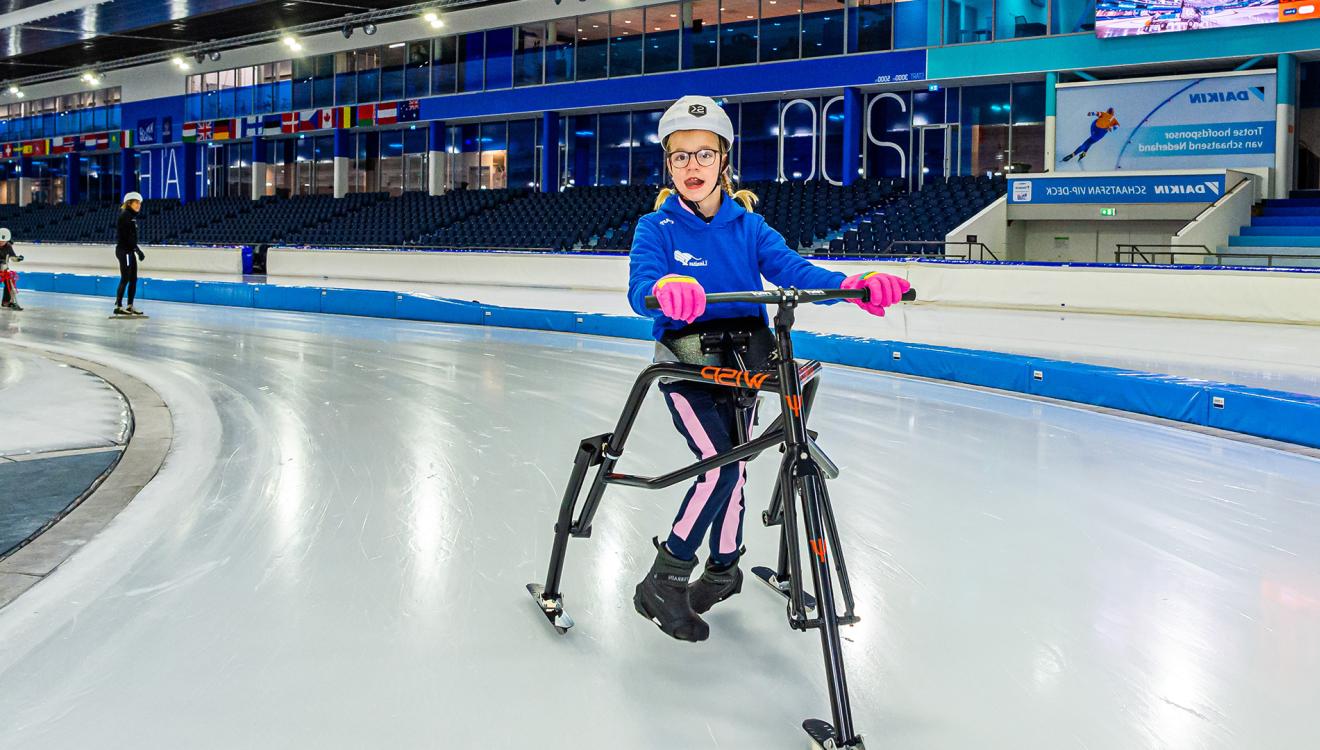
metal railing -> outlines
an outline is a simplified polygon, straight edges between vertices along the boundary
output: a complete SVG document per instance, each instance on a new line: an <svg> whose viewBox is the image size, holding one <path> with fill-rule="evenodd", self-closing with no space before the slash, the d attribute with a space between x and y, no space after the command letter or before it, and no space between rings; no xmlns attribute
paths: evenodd
<svg viewBox="0 0 1320 750"><path fill-rule="evenodd" d="M896 252L894 248L914 246L920 248L940 248L939 255L946 258L983 261L988 259L998 261L999 257L983 242L963 241L914 241L896 240L890 242L885 251L885 255L892 257L924 257L938 254L927 252ZM961 254L949 252L949 246L960 246L965 247L965 252ZM972 257L975 249L977 257Z"/></svg>
<svg viewBox="0 0 1320 750"><path fill-rule="evenodd" d="M1115 262L1127 264L1172 265L1235 265L1226 261L1250 259L1263 260L1266 267L1288 267L1286 262L1282 264L1277 264L1275 259L1320 261L1320 254L1303 254L1260 252L1214 252L1204 245L1172 245L1116 244ZM1180 263L1177 258L1200 258L1202 263Z"/></svg>

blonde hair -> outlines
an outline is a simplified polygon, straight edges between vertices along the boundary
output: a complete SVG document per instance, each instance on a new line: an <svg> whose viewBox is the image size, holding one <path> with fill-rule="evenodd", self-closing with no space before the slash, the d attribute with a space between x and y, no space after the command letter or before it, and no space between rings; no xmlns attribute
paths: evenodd
<svg viewBox="0 0 1320 750"><path fill-rule="evenodd" d="M753 192L749 190L735 190L730 164L726 165L720 176L721 187L733 199L739 202L749 212L754 212L754 206L760 202L759 197ZM665 187L660 190L652 210L658 210L667 199L678 192L671 187ZM720 154L722 159L728 155L728 147L723 138L719 138L721 149ZM667 151L667 139L661 146ZM666 155L665 162L665 167L668 171L668 160Z"/></svg>

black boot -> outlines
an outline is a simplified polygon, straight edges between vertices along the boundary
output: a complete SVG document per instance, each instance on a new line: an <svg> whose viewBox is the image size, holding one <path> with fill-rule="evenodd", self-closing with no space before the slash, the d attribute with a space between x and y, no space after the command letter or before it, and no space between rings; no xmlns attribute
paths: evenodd
<svg viewBox="0 0 1320 750"><path fill-rule="evenodd" d="M689 601L688 586L691 574L697 564L697 560L683 561L674 556L656 539L657 555L652 567L642 582L637 585L634 600L637 612L656 623L661 630L675 639L694 642L706 640L709 635L709 627L693 610Z"/></svg>
<svg viewBox="0 0 1320 750"><path fill-rule="evenodd" d="M738 561L736 557L733 561L723 566L714 566L708 561L702 576L689 587L689 597L693 610L700 615L706 613L716 604L740 592L744 576L738 566Z"/></svg>

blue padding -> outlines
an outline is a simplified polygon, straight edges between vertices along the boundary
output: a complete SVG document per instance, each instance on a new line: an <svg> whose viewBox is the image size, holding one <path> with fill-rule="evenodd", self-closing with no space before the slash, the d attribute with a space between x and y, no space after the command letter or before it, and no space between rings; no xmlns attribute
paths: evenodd
<svg viewBox="0 0 1320 750"><path fill-rule="evenodd" d="M47 272L25 272L19 271L19 282L20 291L24 289L40 292L47 292L54 291L55 274Z"/></svg>
<svg viewBox="0 0 1320 750"><path fill-rule="evenodd" d="M53 291L70 294L97 295L97 277L84 275L59 273L54 278Z"/></svg>
<svg viewBox="0 0 1320 750"><path fill-rule="evenodd" d="M252 274L253 268L253 259L254 251L252 246L242 246L242 271L244 275L248 275Z"/></svg>
<svg viewBox="0 0 1320 750"><path fill-rule="evenodd" d="M194 294L196 303L242 307L253 307L253 291L254 285L236 282L198 282L195 287Z"/></svg>
<svg viewBox="0 0 1320 750"><path fill-rule="evenodd" d="M853 337L803 332L795 332L793 336L794 352L796 358L835 362L839 364L870 369L893 369L888 367L892 342L872 340Z"/></svg>
<svg viewBox="0 0 1320 750"><path fill-rule="evenodd" d="M321 312L322 289L316 287L295 287L272 285L253 285L253 306L257 308L277 310L308 312Z"/></svg>
<svg viewBox="0 0 1320 750"><path fill-rule="evenodd" d="M647 340L651 339L652 320L643 317L597 314L576 314L576 332L584 334L621 338Z"/></svg>
<svg viewBox="0 0 1320 750"><path fill-rule="evenodd" d="M323 290L321 301L321 312L326 313L390 318L395 317L397 293L388 291L343 289L328 288Z"/></svg>
<svg viewBox="0 0 1320 750"><path fill-rule="evenodd" d="M395 314L400 319L475 325L481 325L484 319L483 308L480 304L431 297L423 295L404 294L396 302Z"/></svg>
<svg viewBox="0 0 1320 750"><path fill-rule="evenodd" d="M119 281L119 277L100 276L96 276L96 293L98 296L113 297L117 294ZM138 292L142 291L143 282L139 279L138 286Z"/></svg>
<svg viewBox="0 0 1320 750"><path fill-rule="evenodd" d="M893 342L891 352L900 355L883 368L896 372L924 377L1021 392L1027 391L1032 361L1028 358L1015 355L897 342Z"/></svg>
<svg viewBox="0 0 1320 750"><path fill-rule="evenodd" d="M564 311L486 306L484 310L485 315L484 320L486 325L566 332L572 332L577 328L576 318L583 314Z"/></svg>
<svg viewBox="0 0 1320 750"><path fill-rule="evenodd" d="M1213 385L1207 388L1208 398L1223 398L1223 408L1215 408L1212 403L1208 411L1207 424L1212 427L1320 448L1320 397L1226 385Z"/></svg>
<svg viewBox="0 0 1320 750"><path fill-rule="evenodd" d="M156 279L139 279L139 297L152 300L191 303L195 301L196 282L186 280Z"/></svg>
<svg viewBox="0 0 1320 750"><path fill-rule="evenodd" d="M1139 413L1184 422L1204 424L1209 401L1204 381L1076 363L1037 360L1031 368L1041 374L1041 380L1036 380L1033 372L1027 392L1037 395Z"/></svg>

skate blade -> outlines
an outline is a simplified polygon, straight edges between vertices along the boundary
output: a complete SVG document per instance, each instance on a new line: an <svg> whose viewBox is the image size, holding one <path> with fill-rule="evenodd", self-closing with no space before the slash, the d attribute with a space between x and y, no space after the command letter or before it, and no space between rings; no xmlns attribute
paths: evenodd
<svg viewBox="0 0 1320 750"><path fill-rule="evenodd" d="M561 635L565 633L576 624L562 609L562 600L547 600L544 596L544 587L540 584L533 583L526 586L527 590L537 602L538 607L554 629Z"/></svg>
<svg viewBox="0 0 1320 750"><path fill-rule="evenodd" d="M802 726L811 739L812 750L846 750L864 750L864 744L861 736L856 737L853 743L848 745L841 744L834 727L827 722L817 719L808 719L803 721Z"/></svg>
<svg viewBox="0 0 1320 750"><path fill-rule="evenodd" d="M752 573L772 590L786 599L791 598L788 583L779 581L775 571L767 567L761 566L756 566L751 569ZM804 591L802 595L804 608L813 611L816 607L816 600L812 595Z"/></svg>
<svg viewBox="0 0 1320 750"><path fill-rule="evenodd" d="M150 318L150 316L144 315L115 315L113 314L107 317L110 319L140 319L144 320Z"/></svg>

